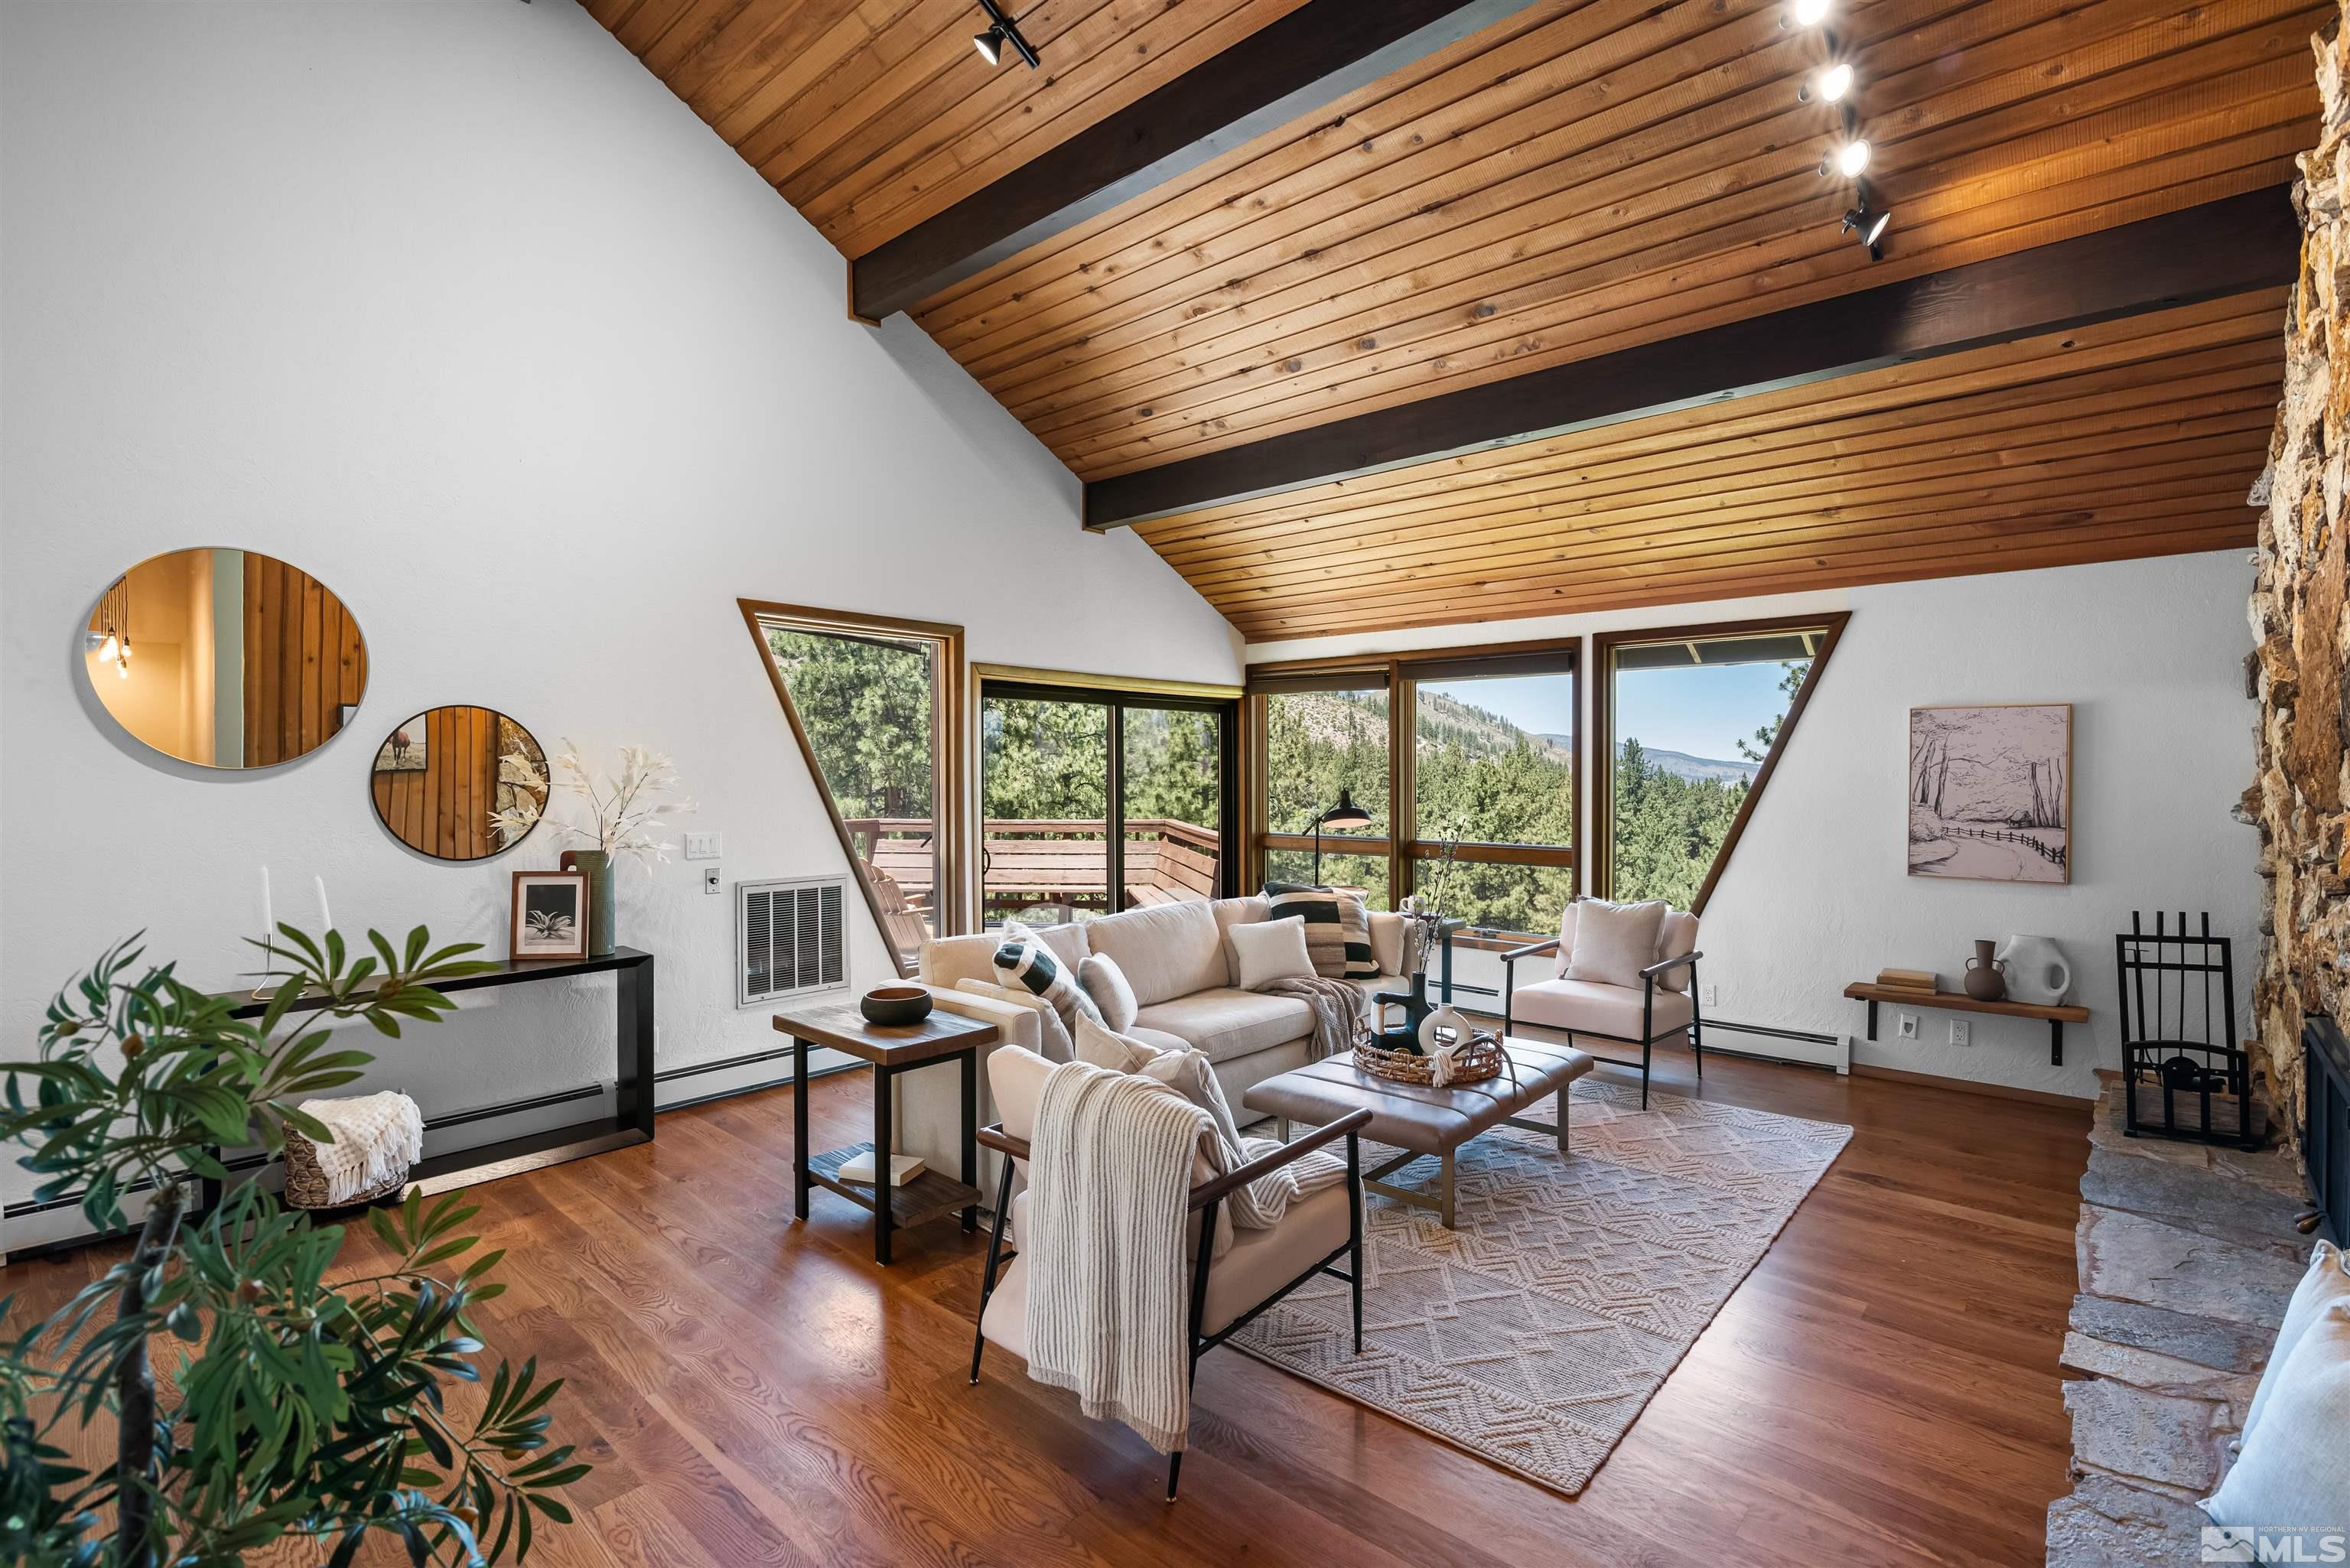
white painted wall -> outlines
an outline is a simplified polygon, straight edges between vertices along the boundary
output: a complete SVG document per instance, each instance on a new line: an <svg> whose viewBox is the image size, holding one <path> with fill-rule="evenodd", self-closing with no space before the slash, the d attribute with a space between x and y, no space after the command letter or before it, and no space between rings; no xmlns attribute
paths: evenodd
<svg viewBox="0 0 2350 1568"><path fill-rule="evenodd" d="M2068 1030L2065 1065L2050 1065L2044 1024L1974 1017L1969 1047L1947 1044L1949 1013L1922 1012L1919 1041L1896 1043L1889 1007L1877 1043L1856 1048L1856 1062L2082 1096L2095 1093L2094 1068L2120 1064L2112 939L2134 909L2210 911L2216 930L2235 938L2240 1023L2247 1024L2262 901L2255 833L2228 815L2252 774L2251 708L2243 696L2241 660L2251 646L2244 615L2252 570L2233 552L1477 627L1480 643L1849 608L1853 619L1707 910L1700 945L1721 1018L1776 1027L1858 1033L1861 1005L1840 999L1844 985L1888 966L1936 968L1952 988L1974 940L2026 931L2055 938L2074 964L2074 1000L2093 1008L2091 1023ZM1907 714L1912 705L2066 701L2074 704L2075 869L2066 888L1947 881L1905 874ZM1252 646L1253 661L1439 646L1461 637L1456 629Z"/></svg>
<svg viewBox="0 0 2350 1568"><path fill-rule="evenodd" d="M1238 676L1232 630L1131 535L1084 535L1067 472L901 317L878 334L844 319L841 257L571 0L25 4L0 6L0 1029L22 1050L52 989L133 928L197 982L224 986L246 961L238 935L257 929L256 867L274 867L284 909L307 920L311 877L327 877L338 921L482 940L502 954L510 872L555 864L553 835L469 868L426 862L387 837L368 804L367 766L377 738L427 705L477 701L597 751L636 741L672 752L735 879L839 871L843 862L735 609L742 596L963 623L973 659L1218 682ZM183 545L242 545L291 560L336 589L367 634L373 676L354 731L298 764L247 775L157 763L79 696L75 630L110 578L145 556ZM520 991L385 1048L381 1075L440 1113L609 1077L609 990L588 981L568 998ZM732 906L681 863L622 884L622 940L660 954L660 1059L671 1066L775 1045L765 1014L732 1004ZM888 968L876 934L857 931L852 963L869 981ZM0 1198L29 1189L11 1164Z"/></svg>

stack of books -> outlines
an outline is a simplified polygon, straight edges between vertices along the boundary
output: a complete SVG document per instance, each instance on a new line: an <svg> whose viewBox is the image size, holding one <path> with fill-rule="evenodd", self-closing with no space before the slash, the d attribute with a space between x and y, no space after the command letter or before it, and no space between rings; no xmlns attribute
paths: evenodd
<svg viewBox="0 0 2350 1568"><path fill-rule="evenodd" d="M1937 988L1937 978L1934 972L1896 968L1888 968L1880 971L1876 981L1878 986L1933 994Z"/></svg>

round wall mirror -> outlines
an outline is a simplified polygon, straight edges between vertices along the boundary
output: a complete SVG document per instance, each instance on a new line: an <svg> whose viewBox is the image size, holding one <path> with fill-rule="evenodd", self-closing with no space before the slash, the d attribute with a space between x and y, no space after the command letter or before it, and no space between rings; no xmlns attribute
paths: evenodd
<svg viewBox="0 0 2350 1568"><path fill-rule="evenodd" d="M542 747L525 728L499 711L477 706L442 706L419 713L400 725L382 742L370 770L370 794L378 815L394 836L423 855L444 860L469 861L494 856L520 842L537 825L548 799L548 771Z"/></svg>
<svg viewBox="0 0 2350 1568"><path fill-rule="evenodd" d="M156 751L185 762L223 769L270 767L304 756L338 734L361 701L368 675L366 649L359 627L338 597L310 575L269 556L233 548L192 548L154 556L130 568L103 592L85 630L85 674L100 702L130 734Z"/></svg>

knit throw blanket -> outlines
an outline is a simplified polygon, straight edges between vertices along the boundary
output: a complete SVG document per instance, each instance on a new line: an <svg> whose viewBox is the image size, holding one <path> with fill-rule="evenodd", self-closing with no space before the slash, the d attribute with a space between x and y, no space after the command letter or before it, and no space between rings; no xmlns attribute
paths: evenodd
<svg viewBox="0 0 2350 1568"><path fill-rule="evenodd" d="M417 1104L402 1093L390 1092L351 1098L310 1100L297 1107L323 1124L334 1134L334 1142L316 1145L317 1160L328 1186L327 1202L330 1206L353 1201L359 1195L402 1175L421 1157L423 1124Z"/></svg>
<svg viewBox="0 0 2350 1568"><path fill-rule="evenodd" d="M1296 997L1307 1002L1314 1011L1315 1029L1310 1051L1314 1060L1353 1050L1357 1030L1366 1011L1366 994L1352 981L1329 977L1288 978L1268 982L1260 988L1264 993Z"/></svg>
<svg viewBox="0 0 2350 1568"><path fill-rule="evenodd" d="M1264 1140L1227 1141L1211 1114L1161 1082L1080 1062L1059 1064L1045 1080L1034 1127L1027 1217L1022 1241L1027 1268L1026 1333L1030 1376L1042 1384L1075 1392L1087 1417L1119 1420L1163 1453L1185 1447L1189 1417L1189 1283L1192 1264L1185 1241L1195 1154L1222 1174L1275 1147ZM1258 1230L1276 1224L1292 1201L1345 1179L1344 1163L1318 1150L1232 1193L1226 1205L1235 1225Z"/></svg>

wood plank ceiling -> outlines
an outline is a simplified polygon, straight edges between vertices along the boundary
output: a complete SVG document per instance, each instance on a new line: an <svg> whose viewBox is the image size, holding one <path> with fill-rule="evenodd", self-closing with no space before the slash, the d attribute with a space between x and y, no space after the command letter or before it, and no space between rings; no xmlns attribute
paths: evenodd
<svg viewBox="0 0 2350 1568"><path fill-rule="evenodd" d="M2244 500L2264 461L2282 374L2283 290L2272 290L1457 458L1145 523L1137 530L1251 640L1544 615L2250 545L2258 516Z"/></svg>
<svg viewBox="0 0 2350 1568"><path fill-rule="evenodd" d="M2316 134L2309 37L2332 8L2281 0L1841 0L1830 23L1872 155L1866 181L1895 214L1878 263L1837 226L1856 188L1819 169L1842 135L1838 111L1797 93L1827 59L1822 30L1783 26L1781 0L1543 0L1312 117L1252 141L921 302L914 317L1082 478L1098 480L2281 184ZM1855 379L1693 414L1163 519L1141 532L1253 639L1459 620L1983 568L1982 529L2004 538L1998 565L2139 552L2138 543L2191 549L2250 536L2241 495L2261 465L2259 385L2276 396L2276 299L2244 297L2207 319L2156 317ZM1048 69L986 68L968 41L983 19L972 0L589 0L589 8L845 252L858 256L1294 9L1300 0L1046 0L1020 18ZM1793 454L1813 514L1851 534L1911 516L1920 555L1747 537L1779 504L1741 492L1784 464L1748 464L1748 442ZM2131 345L2236 357L2224 415L2163 400L2169 372ZM1919 420L1974 446L1910 451L1895 479L1841 466L1906 448ZM1588 508L1636 539L1676 539L1676 561L1561 529ZM2158 455L2194 472L2149 480L2147 441L2179 445ZM1503 568L1541 565L1543 587L1510 586ZM1387 505L1441 522L1392 522Z"/></svg>

